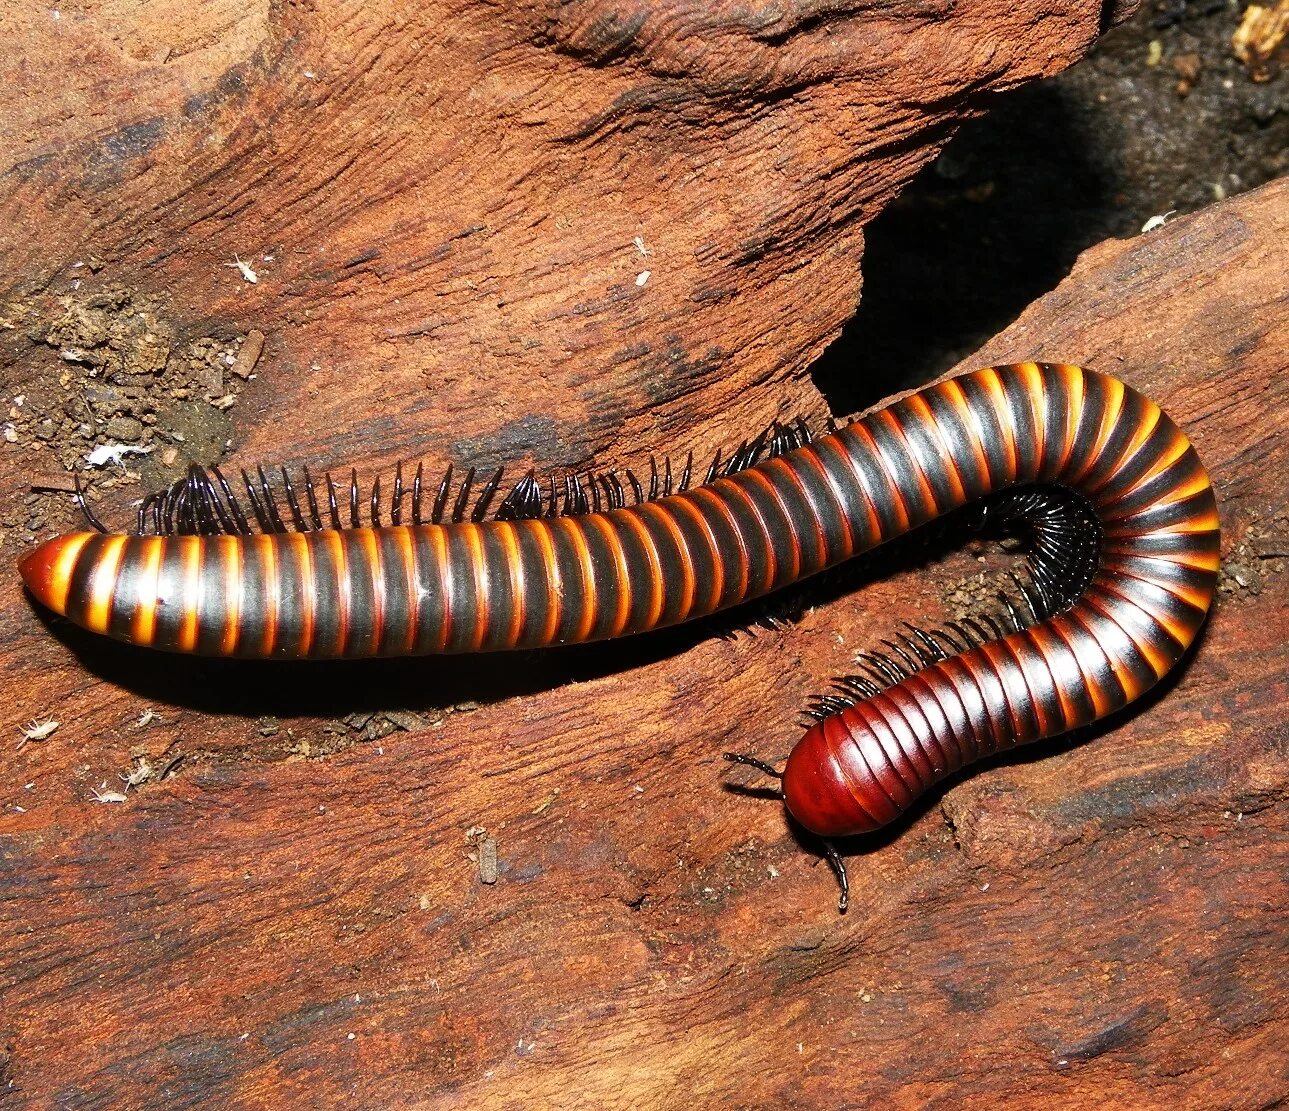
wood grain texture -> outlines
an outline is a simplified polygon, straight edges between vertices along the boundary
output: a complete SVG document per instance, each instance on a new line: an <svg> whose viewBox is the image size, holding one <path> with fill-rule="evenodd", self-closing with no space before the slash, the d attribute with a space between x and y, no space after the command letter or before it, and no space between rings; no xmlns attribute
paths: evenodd
<svg viewBox="0 0 1289 1111"><path fill-rule="evenodd" d="M1062 69L1086 52L1105 16L1099 3L916 0L768 5L589 1L570 4L209 4L194 21L188 4L119 4L113 18L39 13L10 47L45 63L0 92L0 116L20 124L2 143L3 266L15 293L65 292L75 262L97 259L92 285L114 282L158 298L176 338L266 333L265 372L231 413L237 449L252 458L390 464L397 455L574 466L636 444L649 449L819 405L802 372L855 310L864 224L993 92ZM37 112L29 83L60 88L54 105ZM258 283L243 282L234 258L253 263Z"/></svg>
<svg viewBox="0 0 1289 1111"><path fill-rule="evenodd" d="M53 714L59 730L0 758L0 1106L723 1107L1262 1107L1289 1096L1286 778L1286 533L1289 185L1279 182L1133 241L1107 243L965 366L1053 357L1112 372L1160 401L1192 437L1219 489L1228 571L1222 601L1192 663L1164 689L1085 744L1055 744L953 782L890 834L850 847L854 909L839 919L831 880L794 841L777 806L721 789L723 749L786 752L804 699L901 618L942 618L970 558L900 574L819 606L791 627L719 639L707 628L586 650L491 659L266 669L125 653L39 619L10 579L0 590L0 687L6 727ZM178 336L264 331L259 373L231 411L239 457L388 460L400 455L612 462L680 442L726 443L775 413L821 408L801 371L854 306L861 227L980 93L1071 61L1097 30L1093 6L982 3L786 13L769 36L746 28L747 9L704 22L692 9L648 7L630 37L598 8L446 9L385 30L366 9L205 7L164 74L125 59L83 95L99 116L33 119L33 145L59 124L67 134L6 178L4 251L35 313L68 291L68 261L98 253L99 274L162 299ZM156 152L93 160L141 116L163 120ZM0 450L0 496L19 504L40 453ZM7 399L56 351L13 344L3 374ZM246 245L284 260L252 287L223 264ZM141 757L154 772L120 804L91 798ZM482 885L472 854L486 835L497 844L498 882Z"/></svg>

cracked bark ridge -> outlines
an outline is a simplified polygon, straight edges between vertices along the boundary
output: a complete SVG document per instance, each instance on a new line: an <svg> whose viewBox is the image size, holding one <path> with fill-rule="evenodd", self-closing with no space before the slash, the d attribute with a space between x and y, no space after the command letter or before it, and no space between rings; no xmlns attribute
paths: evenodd
<svg viewBox="0 0 1289 1111"><path fill-rule="evenodd" d="M4 269L19 294L122 284L140 296L163 295L179 338L264 331L268 345L257 379L231 414L237 452L248 459L390 464L397 456L562 466L766 425L773 416L820 409L802 370L839 331L858 301L862 227L993 92L1060 70L1086 53L1104 16L1100 3L1002 0L747 4L604 2L445 5L169 3L125 6L112 26L74 12L33 14L24 28L24 63L0 100L14 127L0 145L8 166L0 196ZM244 281L237 258L252 266L257 282Z"/></svg>

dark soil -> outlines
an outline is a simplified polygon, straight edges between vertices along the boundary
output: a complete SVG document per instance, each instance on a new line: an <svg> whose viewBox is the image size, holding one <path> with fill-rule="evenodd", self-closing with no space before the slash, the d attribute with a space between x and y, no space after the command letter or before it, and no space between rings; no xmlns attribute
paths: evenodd
<svg viewBox="0 0 1289 1111"><path fill-rule="evenodd" d="M0 368L22 367L22 393L8 393L0 417L0 437L30 458L22 469L32 476L32 491L7 502L0 516L0 544L30 545L41 534L75 525L80 518L69 498L50 497L47 491L70 490L76 473L92 502L119 486L137 487L138 496L163 487L182 475L190 462L206 463L222 457L232 431L228 415L247 373L238 356L245 337L184 336L170 321L164 303L145 300L124 286L86 289L77 274L89 275L95 264L77 262L62 291L0 303ZM116 456L96 464L91 453L109 446ZM120 529L131 522L113 519L109 524Z"/></svg>
<svg viewBox="0 0 1289 1111"><path fill-rule="evenodd" d="M1156 215L1191 212L1289 171L1289 77L1273 63L1265 81L1255 81L1234 54L1231 41L1246 7L1244 3L1147 0L1131 20L1108 33L1087 60L1056 78L1002 96L989 114L964 127L944 151L867 230L862 302L855 318L814 368L815 378L837 413L851 413L944 372L1013 320L1027 305L1059 284L1081 251L1107 238L1135 236Z"/></svg>

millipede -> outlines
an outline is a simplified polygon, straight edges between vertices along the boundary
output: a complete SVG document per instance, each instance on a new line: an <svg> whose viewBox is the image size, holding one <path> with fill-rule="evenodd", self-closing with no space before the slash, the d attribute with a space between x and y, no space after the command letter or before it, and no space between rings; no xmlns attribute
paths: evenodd
<svg viewBox="0 0 1289 1111"><path fill-rule="evenodd" d="M44 606L95 633L165 651L255 658L341 658L526 649L615 638L690 621L778 591L972 503L1028 534L1029 561L1001 612L895 633L808 709L813 721L780 768L752 754L724 754L769 775L793 820L820 839L847 900L846 873L832 840L886 826L938 781L985 755L1083 727L1138 698L1177 663L1197 635L1214 596L1220 529L1212 487L1192 445L1156 404L1115 378L1068 364L1024 363L978 370L925 388L816 437L802 421L773 427L696 476L691 455L681 468L542 479L530 470L502 496L502 470L479 482L475 470L427 484L420 466L408 482L400 465L385 498L378 479L365 499L352 471L348 483L242 472L240 493L218 468L192 467L184 479L141 502L133 534L106 532L77 492L90 528L52 538L25 556L18 567L28 589Z"/></svg>

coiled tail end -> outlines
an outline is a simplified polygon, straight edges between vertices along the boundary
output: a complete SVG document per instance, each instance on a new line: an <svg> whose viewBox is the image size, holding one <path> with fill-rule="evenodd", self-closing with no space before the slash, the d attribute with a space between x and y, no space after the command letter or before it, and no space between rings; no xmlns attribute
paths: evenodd
<svg viewBox="0 0 1289 1111"><path fill-rule="evenodd" d="M81 549L95 534L88 532L78 532L61 535L46 541L24 556L18 563L19 573L28 591L46 608L61 616L67 615L72 572Z"/></svg>

